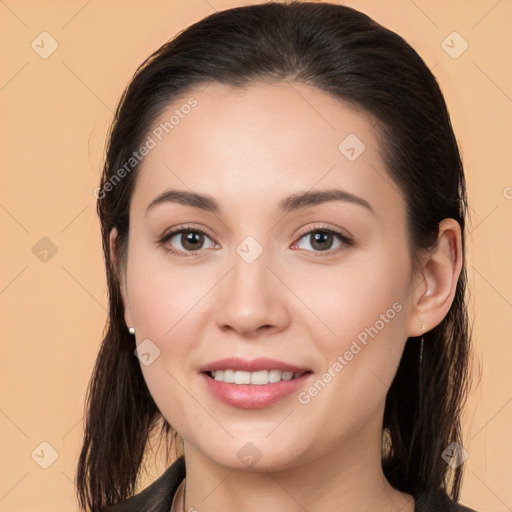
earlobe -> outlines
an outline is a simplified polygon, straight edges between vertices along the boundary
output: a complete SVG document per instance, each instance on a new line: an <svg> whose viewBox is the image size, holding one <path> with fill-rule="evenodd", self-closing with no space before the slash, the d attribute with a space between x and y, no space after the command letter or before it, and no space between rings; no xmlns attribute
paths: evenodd
<svg viewBox="0 0 512 512"><path fill-rule="evenodd" d="M423 265L422 276L422 282L417 288L414 300L414 306L415 314L411 315L411 322L409 328L409 336L420 336L440 323L449 311L455 294L458 280L463 265L462 242L460 225L453 219L444 219L440 224L437 245L428 255ZM425 330L421 329L421 325L425 325Z"/></svg>
<svg viewBox="0 0 512 512"><path fill-rule="evenodd" d="M109 246L111 262L115 269L115 272L117 276L121 294L123 303L125 321L128 327L132 327L133 323L128 305L126 276L122 269L119 259L117 244L117 229L113 228L110 233Z"/></svg>

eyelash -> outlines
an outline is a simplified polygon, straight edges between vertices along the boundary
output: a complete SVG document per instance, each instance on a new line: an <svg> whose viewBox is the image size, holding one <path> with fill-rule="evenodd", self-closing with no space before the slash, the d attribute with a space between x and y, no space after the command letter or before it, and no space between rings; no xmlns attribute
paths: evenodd
<svg viewBox="0 0 512 512"><path fill-rule="evenodd" d="M333 250L319 251L307 251L315 253L315 257L321 257L324 255L330 256L336 253L345 247L350 247L354 245L353 240L342 232L329 227L318 225L315 226L299 233L296 241L300 241L304 236L319 232L336 235L343 245ZM164 245L175 235L185 232L190 232L201 233L209 238L211 238L206 231L198 227L188 225L184 225L162 236L158 241L158 245L163 245L165 250L168 252L181 257L194 257L201 251L187 251L185 252L176 250Z"/></svg>

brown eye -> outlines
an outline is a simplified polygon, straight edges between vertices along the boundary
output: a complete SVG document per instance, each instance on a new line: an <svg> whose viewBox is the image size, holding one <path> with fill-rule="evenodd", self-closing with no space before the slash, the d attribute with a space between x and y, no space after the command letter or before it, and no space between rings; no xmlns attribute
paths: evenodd
<svg viewBox="0 0 512 512"><path fill-rule="evenodd" d="M313 229L306 232L301 235L298 242L293 245L298 245L298 249L303 249L317 253L328 252L330 254L346 247L352 246L353 244L352 240L345 235L337 231L318 226ZM336 240L338 240L337 246L336 244Z"/></svg>
<svg viewBox="0 0 512 512"><path fill-rule="evenodd" d="M197 228L183 228L173 231L164 236L159 242L165 247L167 251L180 255L187 255L187 253L197 252L204 248L206 240L210 240L213 243L206 233L202 230Z"/></svg>
<svg viewBox="0 0 512 512"><path fill-rule="evenodd" d="M196 250L201 249L204 242L205 236L204 234L196 231L183 231L178 235L180 235L178 239L180 243L185 250L189 250L193 251ZM175 236L171 238L176 238Z"/></svg>
<svg viewBox="0 0 512 512"><path fill-rule="evenodd" d="M309 234L311 244L310 244L313 248L321 251L328 250L331 248L334 242L334 234L329 232L323 231L316 231Z"/></svg>

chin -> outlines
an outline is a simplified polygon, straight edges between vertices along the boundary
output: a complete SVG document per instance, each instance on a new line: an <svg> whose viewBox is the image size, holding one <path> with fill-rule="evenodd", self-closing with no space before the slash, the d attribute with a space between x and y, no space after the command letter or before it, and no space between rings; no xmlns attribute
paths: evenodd
<svg viewBox="0 0 512 512"><path fill-rule="evenodd" d="M262 472L272 472L290 469L304 462L297 452L297 449L292 447L283 449L279 452L277 448L267 441L266 447L256 441L247 441L245 442L235 442L236 446L231 447L219 447L217 451L212 452L210 446L209 451L206 455L215 463L235 471Z"/></svg>

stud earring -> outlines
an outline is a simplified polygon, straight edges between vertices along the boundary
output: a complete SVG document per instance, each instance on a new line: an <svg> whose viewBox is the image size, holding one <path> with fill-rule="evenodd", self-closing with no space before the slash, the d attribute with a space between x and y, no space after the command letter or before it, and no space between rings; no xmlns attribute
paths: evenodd
<svg viewBox="0 0 512 512"><path fill-rule="evenodd" d="M133 327L129 327L128 329L130 334L133 335L135 334L135 328Z"/></svg>

